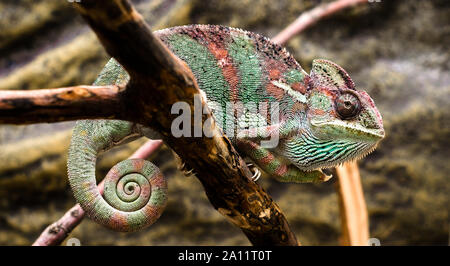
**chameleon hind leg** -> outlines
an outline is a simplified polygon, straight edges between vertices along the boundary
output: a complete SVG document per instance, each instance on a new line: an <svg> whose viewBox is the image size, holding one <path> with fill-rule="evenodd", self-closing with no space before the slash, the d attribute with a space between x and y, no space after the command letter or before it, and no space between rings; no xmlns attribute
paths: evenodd
<svg viewBox="0 0 450 266"><path fill-rule="evenodd" d="M259 145L251 140L246 139L244 140L238 140L238 144L239 150L249 157L262 169L280 182L309 183L314 183L323 182L328 180L333 176L324 174L321 170L307 171L303 171L291 164L286 163L267 149L263 148Z"/></svg>

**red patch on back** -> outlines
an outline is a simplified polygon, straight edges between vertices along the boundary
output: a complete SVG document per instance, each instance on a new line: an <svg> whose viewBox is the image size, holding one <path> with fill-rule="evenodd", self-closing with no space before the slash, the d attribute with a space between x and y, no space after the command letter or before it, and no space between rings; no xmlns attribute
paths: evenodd
<svg viewBox="0 0 450 266"><path fill-rule="evenodd" d="M284 97L285 91L282 89L276 86L269 82L266 86L266 90L270 95L274 97L278 100L280 100Z"/></svg>
<svg viewBox="0 0 450 266"><path fill-rule="evenodd" d="M283 73L287 70L288 66L283 63L283 62L279 60L275 60L271 58L269 60L269 58L265 60L264 66L269 75L270 80L278 80L282 77L282 73Z"/></svg>
<svg viewBox="0 0 450 266"><path fill-rule="evenodd" d="M269 76L271 80L278 80L281 76L281 71L278 69L270 69L269 72Z"/></svg>
<svg viewBox="0 0 450 266"><path fill-rule="evenodd" d="M223 49L222 49L215 44L216 43L210 42L208 45L208 47L211 52L216 58L216 59L220 60L222 59L226 59L226 58L228 54L227 50Z"/></svg>
<svg viewBox="0 0 450 266"><path fill-rule="evenodd" d="M299 82L294 82L296 83L291 84L291 88L303 94L306 94L306 90L307 90L303 83Z"/></svg>
<svg viewBox="0 0 450 266"><path fill-rule="evenodd" d="M230 87L230 97L232 102L237 102L239 93L238 89L239 79L237 70L232 63L231 59L228 55L228 51L219 44L210 41L208 44L209 51L213 54L217 61L218 66L221 68L225 80L229 83Z"/></svg>
<svg viewBox="0 0 450 266"><path fill-rule="evenodd" d="M222 70L223 74L226 80L230 85L230 95L232 102L233 102L237 101L239 93L238 90L239 79L237 75L237 72L234 66L230 64L228 64L224 66L223 65Z"/></svg>

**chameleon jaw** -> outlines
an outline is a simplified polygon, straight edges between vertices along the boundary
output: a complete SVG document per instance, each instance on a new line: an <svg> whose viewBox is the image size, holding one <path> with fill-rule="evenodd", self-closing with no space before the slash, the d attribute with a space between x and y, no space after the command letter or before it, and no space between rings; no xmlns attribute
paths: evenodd
<svg viewBox="0 0 450 266"><path fill-rule="evenodd" d="M340 120L330 121L317 121L311 120L311 125L318 128L321 128L329 126L330 127L339 129L341 131L345 131L355 136L362 136L374 142L378 142L385 137L385 133L383 128L375 129L367 129L357 124L351 124Z"/></svg>
<svg viewBox="0 0 450 266"><path fill-rule="evenodd" d="M374 151L377 147L378 143L373 144L370 148L365 150L365 151L355 155L353 158L346 159L341 161L332 162L328 164L324 165L319 168L319 170L331 168L341 166L343 166L344 163L349 162L354 162L362 159ZM313 170L315 169L311 169L311 171Z"/></svg>
<svg viewBox="0 0 450 266"><path fill-rule="evenodd" d="M345 149L351 149L343 155L343 153L335 150L334 154L340 155L335 157L330 157L326 160L320 159L330 155L325 153L313 160L303 160L305 156L299 157L295 156L293 153L284 155L298 168L304 171L310 172L312 171L336 167L342 165L346 162L359 160L363 158L375 150L379 142L377 141L342 141L337 145Z"/></svg>

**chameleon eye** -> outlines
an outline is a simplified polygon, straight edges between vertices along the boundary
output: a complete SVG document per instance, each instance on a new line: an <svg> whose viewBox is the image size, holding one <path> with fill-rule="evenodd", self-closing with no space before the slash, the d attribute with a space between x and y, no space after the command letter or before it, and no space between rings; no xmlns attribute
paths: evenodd
<svg viewBox="0 0 450 266"><path fill-rule="evenodd" d="M353 118L359 113L361 106L360 102L357 96L350 92L343 92L335 101L335 107L337 112L342 119L349 119Z"/></svg>

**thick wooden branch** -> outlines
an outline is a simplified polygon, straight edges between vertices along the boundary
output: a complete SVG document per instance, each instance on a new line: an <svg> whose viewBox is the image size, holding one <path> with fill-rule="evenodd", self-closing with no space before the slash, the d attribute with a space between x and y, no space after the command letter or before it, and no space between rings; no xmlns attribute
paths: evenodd
<svg viewBox="0 0 450 266"><path fill-rule="evenodd" d="M44 122L54 122L90 118L120 118L124 113L125 108L121 100L121 87L112 85L110 86L79 86L64 88L26 91L0 91L0 123L25 124Z"/></svg>

